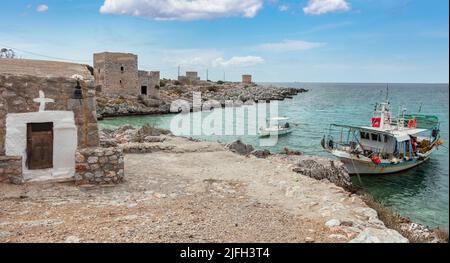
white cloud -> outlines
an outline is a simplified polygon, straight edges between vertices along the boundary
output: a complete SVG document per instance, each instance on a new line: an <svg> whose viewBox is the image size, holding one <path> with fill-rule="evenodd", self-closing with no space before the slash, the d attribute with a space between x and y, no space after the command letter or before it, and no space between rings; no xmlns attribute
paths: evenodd
<svg viewBox="0 0 450 263"><path fill-rule="evenodd" d="M287 5L281 5L278 7L279 11L284 12L288 11L289 10L289 6Z"/></svg>
<svg viewBox="0 0 450 263"><path fill-rule="evenodd" d="M101 14L113 14L134 16L157 20L189 20L212 19L222 17L227 17L240 16L248 18L255 17L263 5L263 0L248 0L244 1L240 0L106 0L100 9Z"/></svg>
<svg viewBox="0 0 450 263"><path fill-rule="evenodd" d="M234 66L237 67L247 67L255 65L264 63L265 62L263 58L256 56L245 56L243 57L235 56L228 60L223 59L225 58L220 57L213 61L212 65L215 67L219 66L224 67Z"/></svg>
<svg viewBox="0 0 450 263"><path fill-rule="evenodd" d="M258 49L262 50L271 51L281 52L294 51L300 51L312 49L321 47L325 45L325 43L315 42L309 42L301 40L284 40L284 41L276 43L269 43L263 44L258 47Z"/></svg>
<svg viewBox="0 0 450 263"><path fill-rule="evenodd" d="M225 59L222 53L216 50L210 49L200 50L202 49L181 49L179 50L167 50L163 52L164 56L163 61L164 62L172 66L176 66L180 65L184 67L247 67L263 63L265 62L263 58L255 56L234 56L229 59Z"/></svg>
<svg viewBox="0 0 450 263"><path fill-rule="evenodd" d="M36 11L39 12L44 13L42 12L46 12L50 9L49 8L48 6L44 4L41 4L37 6Z"/></svg>
<svg viewBox="0 0 450 263"><path fill-rule="evenodd" d="M351 9L351 5L345 0L309 0L308 4L303 10L305 14L315 15L319 15L328 13L333 12L339 12L337 11L345 12L350 10Z"/></svg>

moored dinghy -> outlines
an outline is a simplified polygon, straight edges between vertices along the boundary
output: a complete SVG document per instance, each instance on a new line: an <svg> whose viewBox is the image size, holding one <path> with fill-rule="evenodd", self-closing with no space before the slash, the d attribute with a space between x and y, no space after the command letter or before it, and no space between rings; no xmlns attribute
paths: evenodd
<svg viewBox="0 0 450 263"><path fill-rule="evenodd" d="M400 113L398 118L392 118L390 110L390 103L387 101L381 104L377 104L371 126L355 126L335 124L331 125L328 135L324 136L321 143L323 148L338 158L345 166L350 174L386 174L400 172L417 166L428 160L432 152L438 148L444 142L440 139L439 122L438 117L419 114L412 114L406 115L405 110Z"/></svg>
<svg viewBox="0 0 450 263"><path fill-rule="evenodd" d="M293 125L287 121L290 119L286 117L276 117L269 120L268 123L267 127L261 127L259 130L259 137L277 136L286 135L292 132L293 130Z"/></svg>

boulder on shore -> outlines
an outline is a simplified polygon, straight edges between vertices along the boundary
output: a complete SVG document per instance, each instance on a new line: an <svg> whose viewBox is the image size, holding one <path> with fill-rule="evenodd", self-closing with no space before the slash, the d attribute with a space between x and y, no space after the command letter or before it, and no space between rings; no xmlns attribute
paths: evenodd
<svg viewBox="0 0 450 263"><path fill-rule="evenodd" d="M244 144L242 141L238 140L234 142L227 145L226 146L229 150L235 153L242 155L248 155L254 151L254 149L252 145L248 144Z"/></svg>
<svg viewBox="0 0 450 263"><path fill-rule="evenodd" d="M299 151L291 150L286 147L279 153L281 154L290 155L290 156L294 155L298 156L303 155L303 153Z"/></svg>
<svg viewBox="0 0 450 263"><path fill-rule="evenodd" d="M356 238L349 242L352 243L409 243L408 239L407 239L401 235L401 234L394 230L385 228L386 229L369 228L367 228L359 234Z"/></svg>
<svg viewBox="0 0 450 263"><path fill-rule="evenodd" d="M251 153L251 154L258 158L260 158L264 159L270 156L271 154L272 153L268 150L256 150Z"/></svg>

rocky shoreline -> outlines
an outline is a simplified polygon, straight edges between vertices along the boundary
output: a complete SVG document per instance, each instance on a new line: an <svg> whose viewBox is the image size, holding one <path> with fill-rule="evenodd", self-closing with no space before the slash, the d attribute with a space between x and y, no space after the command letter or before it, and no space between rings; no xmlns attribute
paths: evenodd
<svg viewBox="0 0 450 263"><path fill-rule="evenodd" d="M138 97L140 98L124 97L108 97L100 95L97 99L97 114L99 119L110 117L163 114L177 113L182 109L179 107L171 107L171 104L183 101L190 105L190 110L193 111L193 92L200 92L202 97L201 99L203 103L209 101L215 101L224 108L228 101L233 101L236 106L244 104L275 101L281 101L287 99L291 99L298 94L309 91L301 88L285 88L270 86L263 86L255 84L247 84L228 82L213 82L201 81L193 85L183 85L177 81L166 80L162 80L160 90L160 100Z"/></svg>

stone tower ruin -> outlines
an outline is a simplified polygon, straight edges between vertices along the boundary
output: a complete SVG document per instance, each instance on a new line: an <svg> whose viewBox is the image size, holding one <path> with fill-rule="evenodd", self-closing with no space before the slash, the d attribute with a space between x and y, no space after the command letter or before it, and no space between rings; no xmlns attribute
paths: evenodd
<svg viewBox="0 0 450 263"><path fill-rule="evenodd" d="M101 87L101 92L106 95L111 96L130 96L137 97L140 93L139 86L138 63L138 59L137 55L126 53L115 53L106 52L94 54L94 69L95 85Z"/></svg>

